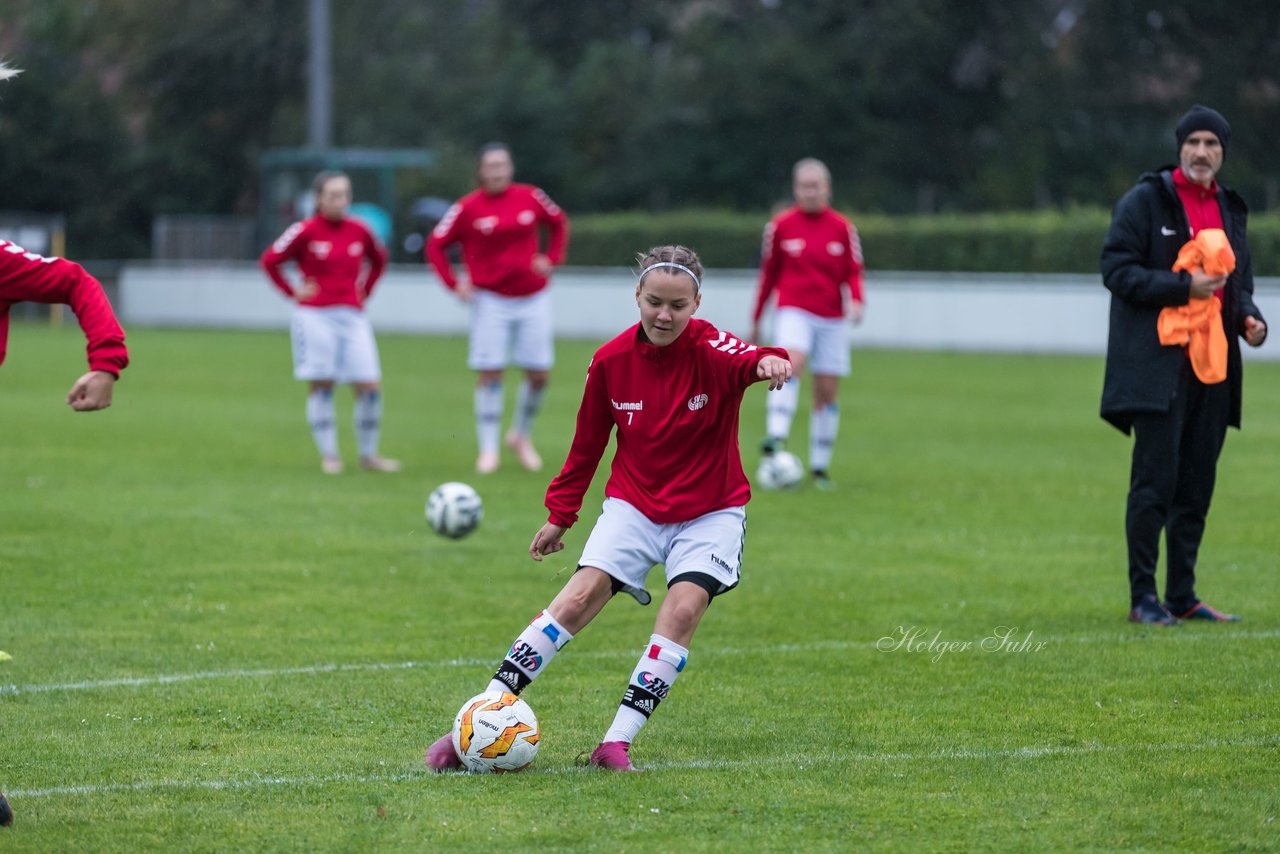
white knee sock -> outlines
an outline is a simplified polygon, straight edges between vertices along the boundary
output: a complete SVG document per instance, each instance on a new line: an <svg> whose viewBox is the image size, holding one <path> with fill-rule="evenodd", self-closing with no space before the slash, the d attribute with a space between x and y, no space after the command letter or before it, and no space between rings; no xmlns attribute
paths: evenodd
<svg viewBox="0 0 1280 854"><path fill-rule="evenodd" d="M501 382L478 384L474 394L474 407L478 445L481 453L497 453L499 449L499 441L503 402L503 391Z"/></svg>
<svg viewBox="0 0 1280 854"><path fill-rule="evenodd" d="M323 457L330 458L338 456L338 442L335 416L334 389L316 389L309 394L306 406L307 418L316 446Z"/></svg>
<svg viewBox="0 0 1280 854"><path fill-rule="evenodd" d="M768 393L766 400L766 430L768 437L785 440L789 435L792 423L798 404L800 389L800 378L796 377L785 383L781 389Z"/></svg>
<svg viewBox="0 0 1280 854"><path fill-rule="evenodd" d="M374 390L357 395L354 411L354 422L360 458L364 459L377 456L382 412L382 403L380 390Z"/></svg>
<svg viewBox="0 0 1280 854"><path fill-rule="evenodd" d="M612 724L606 732L602 740L606 742L615 741L632 742L649 717L668 692L687 661L688 650L657 634L652 634L648 647L639 660Z"/></svg>
<svg viewBox="0 0 1280 854"><path fill-rule="evenodd" d="M512 428L515 433L525 436L531 435L533 421L541 406L545 394L546 384L535 390L530 380L526 379L519 388Z"/></svg>
<svg viewBox="0 0 1280 854"><path fill-rule="evenodd" d="M487 690L520 694L528 684L542 672L559 650L574 637L550 615L544 611L537 616L516 639L491 680Z"/></svg>
<svg viewBox="0 0 1280 854"><path fill-rule="evenodd" d="M822 407L815 408L811 415L810 424L810 469L817 471L825 471L829 468L839 427L839 406L833 403Z"/></svg>

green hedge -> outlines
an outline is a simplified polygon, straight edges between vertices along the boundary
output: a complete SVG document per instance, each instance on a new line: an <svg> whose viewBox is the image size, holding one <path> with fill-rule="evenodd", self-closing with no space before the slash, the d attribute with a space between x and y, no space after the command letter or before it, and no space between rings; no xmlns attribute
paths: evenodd
<svg viewBox="0 0 1280 854"><path fill-rule="evenodd" d="M980 272L1095 273L1110 213L1097 207L1071 210L897 217L848 214L858 228L869 270L919 270ZM768 214L707 210L686 210L657 214L629 212L573 216L569 263L586 266L625 266L633 264L636 252L658 244L677 242L694 247L707 267L734 268L755 267L759 262L761 233ZM1250 222L1250 241L1257 276L1280 276L1280 214L1254 215Z"/></svg>

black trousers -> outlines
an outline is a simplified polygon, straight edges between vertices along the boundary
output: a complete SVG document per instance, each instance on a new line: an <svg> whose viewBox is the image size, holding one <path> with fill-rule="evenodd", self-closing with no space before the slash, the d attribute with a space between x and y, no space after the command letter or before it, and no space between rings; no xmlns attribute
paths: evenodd
<svg viewBox="0 0 1280 854"><path fill-rule="evenodd" d="M1165 532L1167 551L1166 601L1173 612L1182 613L1195 605L1195 566L1215 485L1217 461L1225 438L1230 407L1228 382L1206 385L1197 379L1188 360L1184 367L1169 411L1165 413L1140 413L1133 415L1134 443L1126 518L1131 598L1133 605L1146 595L1157 594L1156 578L1160 532Z"/></svg>

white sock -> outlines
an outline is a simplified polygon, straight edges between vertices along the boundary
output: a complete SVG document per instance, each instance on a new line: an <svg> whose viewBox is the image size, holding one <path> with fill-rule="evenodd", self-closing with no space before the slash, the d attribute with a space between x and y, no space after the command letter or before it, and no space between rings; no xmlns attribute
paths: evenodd
<svg viewBox="0 0 1280 854"><path fill-rule="evenodd" d="M323 457L329 458L338 457L338 442L335 416L334 393L333 388L313 390L308 396L306 406L307 418L316 446Z"/></svg>
<svg viewBox="0 0 1280 854"><path fill-rule="evenodd" d="M666 696L687 661L688 650L664 637L653 634L633 673L614 720L602 739L603 742L619 741L631 743L658 705Z"/></svg>
<svg viewBox="0 0 1280 854"><path fill-rule="evenodd" d="M839 406L834 403L813 410L810 420L810 469L816 471L825 471L829 468L839 427Z"/></svg>
<svg viewBox="0 0 1280 854"><path fill-rule="evenodd" d="M360 458L365 459L377 456L382 412L382 403L380 390L374 390L357 395L354 410L354 422Z"/></svg>
<svg viewBox="0 0 1280 854"><path fill-rule="evenodd" d="M794 377L779 390L770 392L766 395L766 432L769 438L785 439L789 436L792 423L798 404L800 389L799 377Z"/></svg>
<svg viewBox="0 0 1280 854"><path fill-rule="evenodd" d="M474 394L474 407L478 445L481 453L497 453L499 449L499 441L503 402L503 391L501 382L478 384Z"/></svg>
<svg viewBox="0 0 1280 854"><path fill-rule="evenodd" d="M526 378L519 388L512 428L518 435L527 436L531 435L533 421L541 406L545 393L546 387L545 383L541 388L534 390L532 383Z"/></svg>
<svg viewBox="0 0 1280 854"><path fill-rule="evenodd" d="M538 615L515 640L489 684L487 690L520 694L531 681L544 671L559 650L574 637L550 615L544 611Z"/></svg>

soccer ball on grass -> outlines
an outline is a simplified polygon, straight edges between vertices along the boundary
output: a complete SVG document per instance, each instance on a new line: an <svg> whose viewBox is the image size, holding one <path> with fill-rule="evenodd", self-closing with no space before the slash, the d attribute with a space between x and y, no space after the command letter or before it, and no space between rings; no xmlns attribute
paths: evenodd
<svg viewBox="0 0 1280 854"><path fill-rule="evenodd" d="M428 523L435 532L446 537L456 539L463 537L472 532L479 525L483 518L483 503L477 492L467 484L456 482L449 482L438 486L430 495L425 506L425 513Z"/></svg>
<svg viewBox="0 0 1280 854"><path fill-rule="evenodd" d="M452 731L452 743L465 768L474 773L500 773L518 771L528 766L536 756L540 739L539 725L530 705L512 693L491 691L480 694L468 700L457 713Z"/></svg>
<svg viewBox="0 0 1280 854"><path fill-rule="evenodd" d="M759 465L756 476L756 481L763 489L770 490L790 489L798 485L804 477L804 466L795 454L780 450L764 456Z"/></svg>

